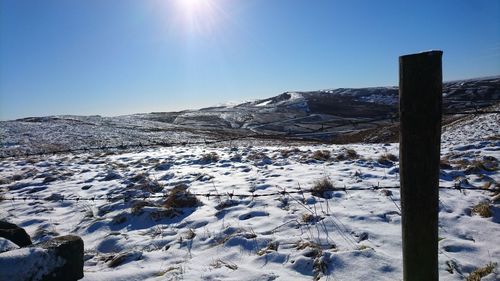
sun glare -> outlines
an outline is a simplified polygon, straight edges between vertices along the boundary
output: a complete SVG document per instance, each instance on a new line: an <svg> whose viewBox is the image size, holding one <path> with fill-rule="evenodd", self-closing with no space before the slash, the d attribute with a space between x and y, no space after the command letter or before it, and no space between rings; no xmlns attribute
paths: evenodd
<svg viewBox="0 0 500 281"><path fill-rule="evenodd" d="M176 4L179 15L185 28L187 28L192 32L196 32L209 33L213 32L216 24L218 20L218 14L217 16L218 9L216 5L215 0L176 0Z"/></svg>
<svg viewBox="0 0 500 281"><path fill-rule="evenodd" d="M205 0L178 0L178 4L185 14L186 13L198 13L202 9L202 5L204 5Z"/></svg>

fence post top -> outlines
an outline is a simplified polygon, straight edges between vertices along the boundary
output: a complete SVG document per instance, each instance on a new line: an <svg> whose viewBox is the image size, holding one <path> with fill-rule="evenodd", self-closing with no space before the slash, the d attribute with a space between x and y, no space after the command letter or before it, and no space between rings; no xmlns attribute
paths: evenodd
<svg viewBox="0 0 500 281"><path fill-rule="evenodd" d="M425 51L417 53L410 54L399 56L400 60L409 59L415 57L430 56L442 56L443 52L442 50L428 50L430 51Z"/></svg>

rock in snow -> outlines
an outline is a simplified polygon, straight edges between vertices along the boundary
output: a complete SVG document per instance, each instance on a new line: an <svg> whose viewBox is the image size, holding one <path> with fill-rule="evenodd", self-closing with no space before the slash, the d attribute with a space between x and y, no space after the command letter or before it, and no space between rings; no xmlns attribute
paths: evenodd
<svg viewBox="0 0 500 281"><path fill-rule="evenodd" d="M0 280L19 281L29 280L34 281L50 281L77 280L83 278L83 240L77 236L68 235L66 236L58 237L40 244L25 248L8 251L0 254Z"/></svg>
<svg viewBox="0 0 500 281"><path fill-rule="evenodd" d="M21 228L14 224L4 221L0 221L0 237L2 237L11 241L21 247L24 247L32 244L31 240L29 236L23 228Z"/></svg>

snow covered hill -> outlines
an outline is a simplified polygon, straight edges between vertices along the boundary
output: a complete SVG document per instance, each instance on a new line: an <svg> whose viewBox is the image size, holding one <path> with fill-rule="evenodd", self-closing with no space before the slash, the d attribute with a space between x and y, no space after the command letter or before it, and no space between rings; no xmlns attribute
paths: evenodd
<svg viewBox="0 0 500 281"><path fill-rule="evenodd" d="M338 89L307 92L289 92L266 99L238 104L175 112L161 112L112 117L90 116L60 116L36 117L0 122L0 156L4 156L107 147L145 146L159 144L165 145L186 144L196 142L211 142L232 139L272 140L276 139L324 141L338 143L369 142L397 142L397 87L375 87L356 89ZM450 82L443 84L445 112L472 111L497 104L500 100L500 77L491 77ZM456 116L447 116L444 123L456 121Z"/></svg>

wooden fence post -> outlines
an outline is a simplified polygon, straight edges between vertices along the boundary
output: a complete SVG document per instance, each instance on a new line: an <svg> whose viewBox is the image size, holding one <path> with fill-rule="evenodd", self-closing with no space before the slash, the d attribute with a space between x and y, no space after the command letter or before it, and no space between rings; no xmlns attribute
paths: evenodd
<svg viewBox="0 0 500 281"><path fill-rule="evenodd" d="M422 53L400 56L399 61L399 99L400 129L400 175L402 218L403 277L403 281L438 281L438 207L440 147L442 107L442 51L430 51Z"/></svg>

